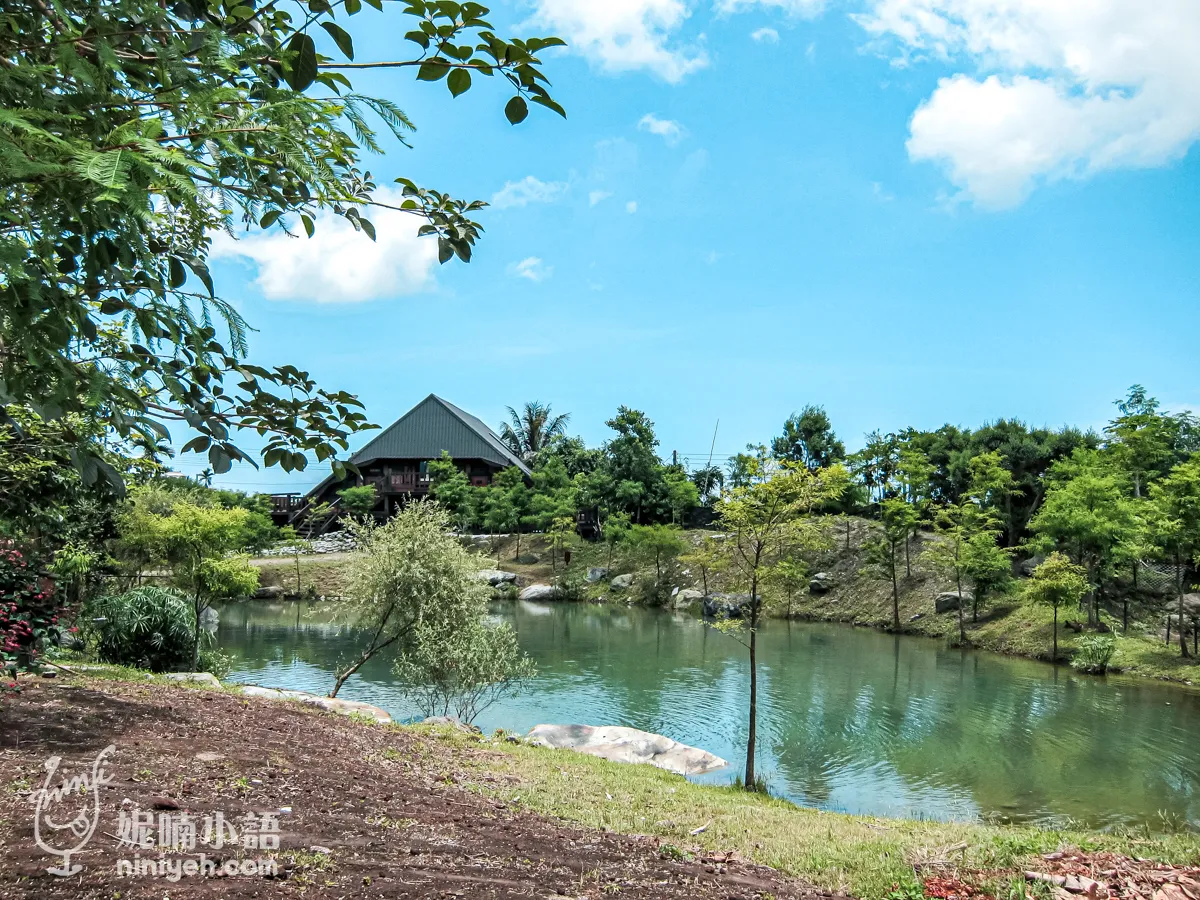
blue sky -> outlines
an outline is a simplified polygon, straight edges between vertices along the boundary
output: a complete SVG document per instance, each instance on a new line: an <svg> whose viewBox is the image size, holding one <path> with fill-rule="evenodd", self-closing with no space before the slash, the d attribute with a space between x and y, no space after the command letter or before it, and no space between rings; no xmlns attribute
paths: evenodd
<svg viewBox="0 0 1200 900"><path fill-rule="evenodd" d="M411 150L396 145L368 166L384 185L401 174L459 196L494 201L480 217L486 229L473 263L438 266L410 220L376 216L378 245L324 223L313 240L257 235L218 245L217 286L259 330L251 340L255 362L298 364L326 386L357 392L374 421L384 426L433 391L496 425L510 406L537 398L572 416L572 431L597 444L619 403L642 409L656 422L664 456L674 450L701 465L719 419L718 457L772 437L788 414L808 403L823 404L852 448L867 430L978 424L1006 415L1038 424L1100 426L1130 383L1143 383L1171 408L1200 407L1200 368L1194 346L1200 323L1200 87L1200 7L1191 1L1081 3L1008 0L542 0L494 6L492 18L502 33L560 33L572 47L545 56L566 120L539 109L515 129L503 119L504 85L481 78L463 98L391 70L356 77L356 89L395 99L418 125ZM350 22L359 60L397 58L403 17L365 10ZM250 490L303 489L324 476L320 465L295 478L242 465L217 482ZM194 474L205 461L184 456L177 468Z"/></svg>

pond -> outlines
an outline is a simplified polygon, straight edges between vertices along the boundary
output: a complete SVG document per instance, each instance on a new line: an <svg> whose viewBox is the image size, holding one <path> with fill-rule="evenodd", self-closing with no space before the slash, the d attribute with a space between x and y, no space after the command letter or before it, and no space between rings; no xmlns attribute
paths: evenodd
<svg viewBox="0 0 1200 900"><path fill-rule="evenodd" d="M769 622L760 633L759 767L773 792L808 806L854 813L948 820L997 820L1087 826L1200 824L1200 693L1167 685L1083 676L1061 667L969 651L949 650L937 642L839 625ZM620 724L651 731L709 750L729 760L730 767L700 779L727 784L744 764L748 670L744 647L686 614L638 608L514 603L494 604L493 613L512 623L540 672L525 694L488 708L477 725L523 732L538 723ZM359 647L352 629L333 624L333 604L249 603L222 608L217 640L235 658L232 680L323 693L331 688L333 667ZM388 662L376 659L347 684L340 696L374 703L401 719L415 714L396 693Z"/></svg>

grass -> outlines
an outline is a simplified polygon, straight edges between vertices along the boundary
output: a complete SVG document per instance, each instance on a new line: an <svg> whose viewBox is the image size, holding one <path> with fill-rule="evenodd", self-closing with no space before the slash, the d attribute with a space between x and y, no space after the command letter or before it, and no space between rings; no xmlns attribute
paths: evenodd
<svg viewBox="0 0 1200 900"><path fill-rule="evenodd" d="M1105 850L1180 864L1200 864L1200 836L1193 834L1154 835L1145 830L1106 833L861 817L801 808L786 801L719 786L697 785L651 766L614 763L570 751L491 741L488 753L466 755L467 764L483 778L468 786L481 793L586 827L658 836L675 852L732 851L827 890L844 892L868 900L882 900L899 887L901 894L918 884L914 866L944 864L989 872L996 895L1004 900L1010 885L1016 898L1025 899L1025 885L1019 874L1039 855L1070 846L1090 850ZM480 738L439 729L436 737L461 747L477 746ZM698 836L690 832L707 825Z"/></svg>

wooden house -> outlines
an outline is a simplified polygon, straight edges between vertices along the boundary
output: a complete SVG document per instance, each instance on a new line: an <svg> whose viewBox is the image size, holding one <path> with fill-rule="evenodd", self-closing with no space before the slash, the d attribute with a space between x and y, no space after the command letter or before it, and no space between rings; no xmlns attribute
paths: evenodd
<svg viewBox="0 0 1200 900"><path fill-rule="evenodd" d="M304 518L307 511L318 503L337 504L337 491L359 484L375 485L379 498L375 516L386 518L407 499L425 496L430 490L429 462L448 453L474 486L487 486L497 472L514 465L528 477L531 473L527 465L481 420L434 394L430 395L350 457L360 473L340 480L331 475L306 494L280 494L273 498L274 521L278 524L295 523Z"/></svg>

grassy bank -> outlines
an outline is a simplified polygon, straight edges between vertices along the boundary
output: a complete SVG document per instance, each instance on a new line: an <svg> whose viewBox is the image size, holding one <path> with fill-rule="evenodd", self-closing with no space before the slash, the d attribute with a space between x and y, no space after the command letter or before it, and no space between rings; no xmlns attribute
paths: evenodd
<svg viewBox="0 0 1200 900"><path fill-rule="evenodd" d="M1027 827L885 819L823 812L728 787L697 785L653 767L622 765L568 751L554 751L518 744L492 742L492 753L476 758L471 765L478 778L469 786L487 795L592 828L658 836L666 853L696 856L731 851L828 890L874 900L894 893L919 897L919 872L943 868L983 872L987 888L1001 900L1026 898L1027 887L1022 872L1037 867L1037 857L1067 847L1108 851L1183 865L1200 864L1200 836L1193 833L1158 835L1142 830L1102 833L1080 830L1049 830ZM441 739L470 744L470 736L439 732Z"/></svg>

